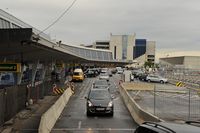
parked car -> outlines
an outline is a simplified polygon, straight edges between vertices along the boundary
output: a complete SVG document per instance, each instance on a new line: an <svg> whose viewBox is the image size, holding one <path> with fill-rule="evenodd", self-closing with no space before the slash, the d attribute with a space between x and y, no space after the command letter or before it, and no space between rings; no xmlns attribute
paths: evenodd
<svg viewBox="0 0 200 133"><path fill-rule="evenodd" d="M109 77L112 77L112 73L110 69L108 72Z"/></svg>
<svg viewBox="0 0 200 133"><path fill-rule="evenodd" d="M95 77L99 74L98 73L96 70L92 69L87 69L84 73L85 77Z"/></svg>
<svg viewBox="0 0 200 133"><path fill-rule="evenodd" d="M108 72L108 68L102 68L101 71L101 73L107 73Z"/></svg>
<svg viewBox="0 0 200 133"><path fill-rule="evenodd" d="M123 71L122 67L116 67L116 68L118 74L122 74L123 72Z"/></svg>
<svg viewBox="0 0 200 133"><path fill-rule="evenodd" d="M115 68L114 67L111 71L112 74L116 74L117 73L117 69Z"/></svg>
<svg viewBox="0 0 200 133"><path fill-rule="evenodd" d="M108 90L104 89L91 89L87 97L84 98L87 100L86 104L87 116L90 116L92 114L108 114L112 116L113 116L114 111L114 107L113 100Z"/></svg>
<svg viewBox="0 0 200 133"><path fill-rule="evenodd" d="M133 70L132 73L134 76L134 78L139 78L139 74L140 75L145 73L141 70L140 69L136 70Z"/></svg>
<svg viewBox="0 0 200 133"><path fill-rule="evenodd" d="M177 123L161 122L156 123L154 122L145 122L138 127L136 129L134 133L199 133L200 131L200 122L195 122L187 121L189 122L181 123Z"/></svg>
<svg viewBox="0 0 200 133"><path fill-rule="evenodd" d="M146 79L148 75L149 74L143 73L142 73L138 75L139 80L146 81Z"/></svg>
<svg viewBox="0 0 200 133"><path fill-rule="evenodd" d="M156 82L165 83L169 81L165 78L158 75L148 75L146 78L147 81L150 82Z"/></svg>
<svg viewBox="0 0 200 133"><path fill-rule="evenodd" d="M99 79L103 79L109 81L109 77L108 73L100 73Z"/></svg>

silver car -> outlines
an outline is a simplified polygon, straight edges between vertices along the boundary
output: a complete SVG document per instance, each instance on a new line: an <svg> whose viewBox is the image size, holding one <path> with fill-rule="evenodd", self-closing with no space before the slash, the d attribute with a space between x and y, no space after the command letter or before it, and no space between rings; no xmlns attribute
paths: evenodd
<svg viewBox="0 0 200 133"><path fill-rule="evenodd" d="M100 73L99 79L103 79L109 81L109 77L108 73Z"/></svg>
<svg viewBox="0 0 200 133"><path fill-rule="evenodd" d="M165 78L158 75L148 75L146 78L147 81L150 82L157 82L164 83L168 82L168 79Z"/></svg>

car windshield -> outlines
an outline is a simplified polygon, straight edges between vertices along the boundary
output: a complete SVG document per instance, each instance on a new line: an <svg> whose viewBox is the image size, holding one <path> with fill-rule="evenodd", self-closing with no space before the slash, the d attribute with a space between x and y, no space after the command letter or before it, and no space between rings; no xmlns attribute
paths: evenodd
<svg viewBox="0 0 200 133"><path fill-rule="evenodd" d="M109 99L110 95L108 91L106 90L91 90L90 94L89 95L89 99L97 99L95 100L104 99Z"/></svg>

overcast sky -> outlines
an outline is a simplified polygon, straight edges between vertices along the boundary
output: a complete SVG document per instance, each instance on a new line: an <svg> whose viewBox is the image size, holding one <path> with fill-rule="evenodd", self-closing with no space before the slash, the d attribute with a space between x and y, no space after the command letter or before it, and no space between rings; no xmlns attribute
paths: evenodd
<svg viewBox="0 0 200 133"><path fill-rule="evenodd" d="M110 33L115 34L131 34L136 33L136 38L141 39L145 39L155 41L158 49L187 50L200 50L200 0L77 0L76 4L71 9L61 20L48 30L45 33L50 34L53 39L60 40L65 43L74 44L90 44L96 40L109 40L110 36ZM42 30L51 23L71 4L73 0L1 0L0 8L10 13L25 22L40 30Z"/></svg>

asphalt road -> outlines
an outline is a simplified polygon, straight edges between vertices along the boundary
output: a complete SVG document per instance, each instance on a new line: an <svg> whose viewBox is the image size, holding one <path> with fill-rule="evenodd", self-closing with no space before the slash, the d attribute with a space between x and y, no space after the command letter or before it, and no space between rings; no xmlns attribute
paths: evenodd
<svg viewBox="0 0 200 133"><path fill-rule="evenodd" d="M60 117L56 123L52 131L50 132L55 133L65 132L70 133L132 133L136 127L137 125L133 119L132 118L129 112L123 102L118 90L118 82L121 76L117 75L112 76L114 77L110 77L110 81L111 85L110 87L112 95L116 96L115 97L114 102L114 115L113 117L107 116L95 116L87 117L86 114L86 101L83 97L87 96L89 90L95 78L89 78L85 79L83 83L76 83L76 90L75 95L74 95L70 98L69 102L64 109Z"/></svg>

